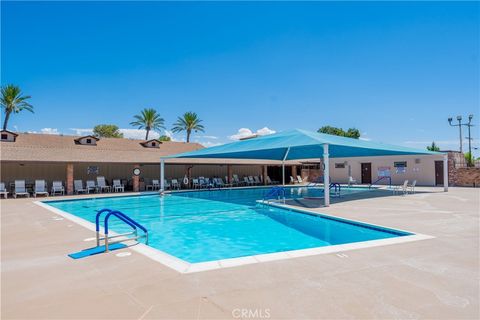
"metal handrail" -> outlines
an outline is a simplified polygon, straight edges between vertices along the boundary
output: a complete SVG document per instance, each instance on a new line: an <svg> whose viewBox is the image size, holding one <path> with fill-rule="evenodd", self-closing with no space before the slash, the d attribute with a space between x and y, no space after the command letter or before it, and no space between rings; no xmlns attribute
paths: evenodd
<svg viewBox="0 0 480 320"><path fill-rule="evenodd" d="M108 220L112 215L115 216L133 228L135 233L135 238L131 238L126 240L138 240L138 239L143 236L137 236L136 227L140 229L144 232L144 236L146 239L145 241L147 245L148 243L148 233L147 229L123 213L119 211L110 211L106 216L104 222L105 245L105 252L108 252L109 239L108 234ZM115 241L118 242L122 242L120 241ZM110 243L114 243L116 242L112 242Z"/></svg>
<svg viewBox="0 0 480 320"><path fill-rule="evenodd" d="M137 240L142 237L146 237L146 244L148 244L148 233L147 229L137 222L120 211L106 208L105 209L99 210L96 215L96 230L97 246L100 246L100 240L105 240L105 252L108 252L108 248L109 244L130 240ZM111 215L116 217L127 224L134 230L131 232L120 234L113 236L108 236L108 221ZM107 212L107 214L104 220L104 237L100 237L100 218L101 214ZM111 239L130 235L135 234L135 237L122 240L115 241L113 242L108 240ZM138 236L137 228L141 229L145 234L141 236Z"/></svg>
<svg viewBox="0 0 480 320"><path fill-rule="evenodd" d="M390 188L392 184L391 180L391 177L389 176L384 176L379 178L369 185L369 189L370 188L376 183L384 179L388 179L389 180L389 184Z"/></svg>

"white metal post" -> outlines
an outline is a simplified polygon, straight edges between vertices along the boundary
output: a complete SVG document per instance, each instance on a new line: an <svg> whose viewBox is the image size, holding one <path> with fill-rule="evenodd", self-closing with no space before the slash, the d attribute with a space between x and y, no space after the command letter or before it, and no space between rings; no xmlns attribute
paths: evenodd
<svg viewBox="0 0 480 320"><path fill-rule="evenodd" d="M446 154L444 155L443 164L443 177L444 191L447 192L448 192L448 171L449 173L448 166L448 154Z"/></svg>
<svg viewBox="0 0 480 320"><path fill-rule="evenodd" d="M160 192L164 192L164 175L165 163L164 159L161 159L160 162Z"/></svg>
<svg viewBox="0 0 480 320"><path fill-rule="evenodd" d="M330 196L329 192L330 188L329 173L329 155L328 144L324 144L323 147L323 151L324 151L323 155L324 169L324 204L327 208L330 204Z"/></svg>
<svg viewBox="0 0 480 320"><path fill-rule="evenodd" d="M288 156L290 149L290 147L288 147L282 160L282 185L285 186L285 165L284 163Z"/></svg>

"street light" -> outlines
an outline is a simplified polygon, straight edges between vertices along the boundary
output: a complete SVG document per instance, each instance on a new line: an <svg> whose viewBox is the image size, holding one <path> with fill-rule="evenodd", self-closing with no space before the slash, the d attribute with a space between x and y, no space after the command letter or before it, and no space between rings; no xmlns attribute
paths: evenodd
<svg viewBox="0 0 480 320"><path fill-rule="evenodd" d="M462 144L463 144L462 137L462 124L461 122L462 118L461 116L457 116L457 118L458 124L452 124L452 117L450 117L449 116L448 121L450 125L450 126L457 127L458 125L459 129L459 133L460 149L460 153L463 153L463 149Z"/></svg>
<svg viewBox="0 0 480 320"><path fill-rule="evenodd" d="M473 126L472 121L473 117L473 113L468 116L468 122L466 123L462 123L462 116L457 116L456 118L458 122L458 124L452 124L453 118L449 116L448 120L449 124L454 127L458 126L459 128L460 148L460 152L463 153L463 149L462 144L463 144L462 137L462 126L467 126L468 128L468 138L467 138L469 142L469 153L471 158L471 149L472 151L471 143L472 139L471 134L471 127Z"/></svg>

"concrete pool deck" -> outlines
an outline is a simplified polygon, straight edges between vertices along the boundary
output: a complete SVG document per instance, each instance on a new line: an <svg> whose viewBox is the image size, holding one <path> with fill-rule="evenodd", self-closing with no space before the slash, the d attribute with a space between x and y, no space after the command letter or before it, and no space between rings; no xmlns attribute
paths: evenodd
<svg viewBox="0 0 480 320"><path fill-rule="evenodd" d="M92 246L93 242L84 240L95 236L89 230L34 204L35 199L10 199L1 201L1 258L2 262L1 319L213 319L236 318L308 319L382 318L479 319L479 189L453 188L447 193L440 192L440 188L418 188L419 194L404 196L386 196L367 199L361 196L351 200L337 203L328 208L308 208L314 211L434 236L433 239L327 254L253 264L189 274L181 274L130 249L125 249L78 260L68 259L67 254Z"/></svg>

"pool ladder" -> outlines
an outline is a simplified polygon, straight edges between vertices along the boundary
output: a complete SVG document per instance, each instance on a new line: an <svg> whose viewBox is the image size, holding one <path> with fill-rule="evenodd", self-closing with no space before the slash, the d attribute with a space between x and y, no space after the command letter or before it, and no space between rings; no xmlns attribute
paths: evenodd
<svg viewBox="0 0 480 320"><path fill-rule="evenodd" d="M105 245L105 252L109 252L109 245L122 242L129 241L136 241L135 245L139 243L138 240L145 237L145 243L148 244L148 232L146 228L125 214L119 211L105 208L98 211L96 215L96 244L98 248L102 240L104 241ZM109 235L109 217L114 216L128 225L133 229L131 232L110 236ZM103 238L100 234L100 217L103 213L107 213L104 219L104 235ZM144 234L138 235L138 229L142 230ZM120 238L119 240L112 241L110 240ZM128 237L132 235L134 237Z"/></svg>

